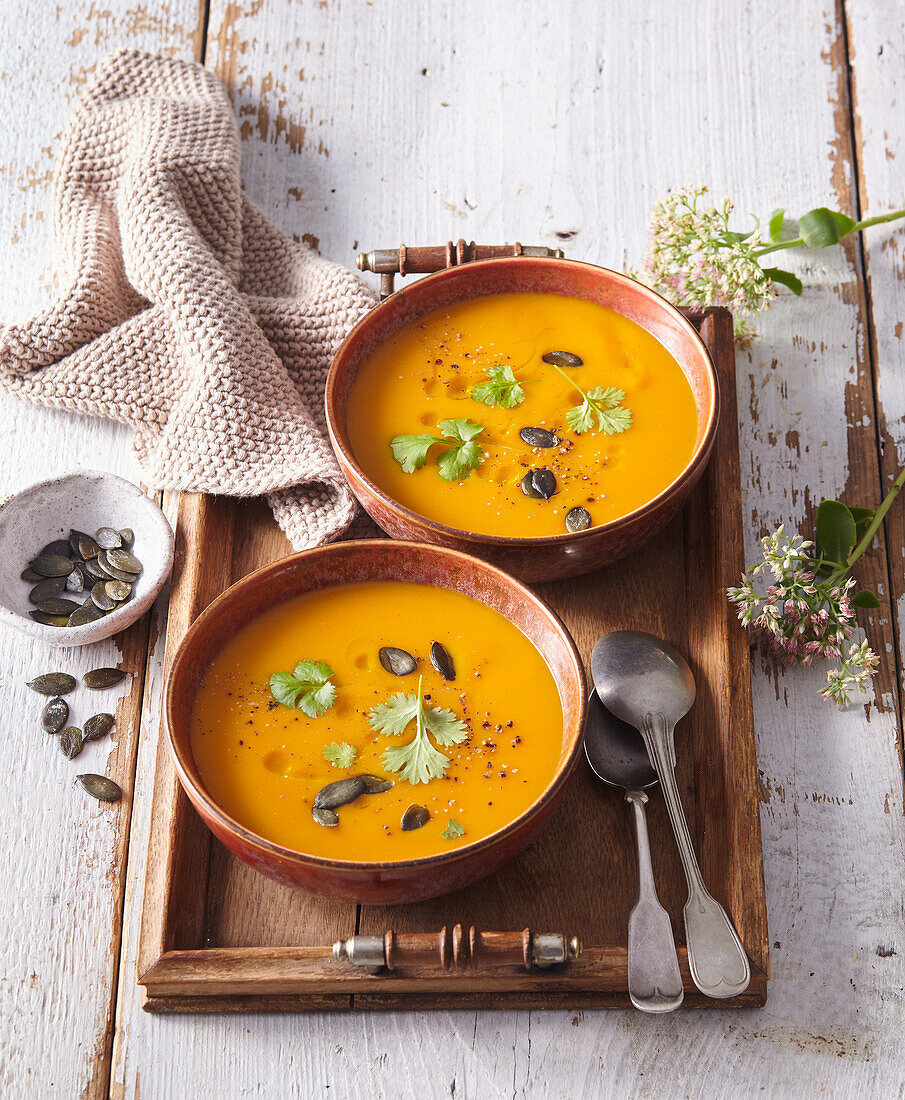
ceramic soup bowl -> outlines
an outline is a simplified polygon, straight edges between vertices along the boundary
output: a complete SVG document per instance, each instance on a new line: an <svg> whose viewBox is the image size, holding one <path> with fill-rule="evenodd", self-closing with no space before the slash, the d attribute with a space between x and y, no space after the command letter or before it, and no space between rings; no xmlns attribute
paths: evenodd
<svg viewBox="0 0 905 1100"><path fill-rule="evenodd" d="M528 589L493 566L452 550L423 544L374 540L340 543L290 556L257 570L228 589L205 610L189 629L175 656L165 687L166 728L178 777L198 813L217 838L243 860L267 876L319 896L372 903L402 903L440 895L462 887L496 870L533 840L563 796L582 747L587 693L581 659L567 630L555 613ZM490 606L518 628L542 655L557 686L563 713L562 739L552 776L538 797L521 815L493 833L470 844L422 858L384 862L366 862L325 858L280 846L256 834L228 815L208 793L193 757L190 733L192 710L203 678L220 649L237 631L269 609L295 597L331 586L381 580L401 580L452 589Z"/></svg>
<svg viewBox="0 0 905 1100"><path fill-rule="evenodd" d="M366 315L343 342L333 360L326 385L326 414L331 441L341 467L357 498L380 527L394 538L429 542L476 555L526 580L545 580L589 572L630 552L663 527L679 509L702 474L712 449L718 418L718 381L708 352L692 324L666 300L648 288L622 274L590 264L560 259L518 257L481 261L450 268L404 286ZM515 292L549 293L595 302L629 318L655 337L678 362L690 386L697 415L697 433L690 459L677 477L653 498L626 515L579 532L536 537L504 537L458 529L422 516L392 498L366 475L355 455L349 432L350 397L363 364L384 341L429 313L476 297Z"/></svg>

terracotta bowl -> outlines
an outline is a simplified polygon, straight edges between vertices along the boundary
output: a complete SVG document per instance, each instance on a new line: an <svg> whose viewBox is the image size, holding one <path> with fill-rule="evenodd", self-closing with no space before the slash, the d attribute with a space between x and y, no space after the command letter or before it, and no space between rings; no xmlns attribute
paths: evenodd
<svg viewBox="0 0 905 1100"><path fill-rule="evenodd" d="M693 325L663 297L624 275L594 265L566 260L521 257L482 261L444 270L401 288L362 319L339 348L333 360L326 385L326 416L332 444L342 469L359 501L379 526L394 538L425 541L471 553L526 580L545 580L589 572L624 555L648 539L675 514L701 476L711 451L718 420L718 381L708 353ZM427 313L467 299L505 292L546 292L594 301L625 315L655 336L679 362L693 391L699 420L695 450L684 471L653 500L623 517L579 533L539 537L502 537L465 531L433 521L406 508L369 480L357 462L347 430L349 399L361 366L378 346L397 331Z"/></svg>
<svg viewBox="0 0 905 1100"><path fill-rule="evenodd" d="M421 544L375 540L341 543L287 557L257 570L225 591L195 620L177 651L164 691L167 734L180 782L200 816L219 840L251 866L280 882L320 896L371 903L403 903L448 893L492 872L530 843L561 799L583 744L587 692L581 659L568 632L558 616L527 588L492 566L452 550ZM488 604L516 625L544 656L557 684L565 718L558 766L547 788L525 813L491 836L447 853L405 861L367 862L327 859L288 849L254 834L221 809L206 790L193 759L189 737L191 713L200 682L221 647L236 631L271 607L303 593L345 583L401 579L453 589Z"/></svg>

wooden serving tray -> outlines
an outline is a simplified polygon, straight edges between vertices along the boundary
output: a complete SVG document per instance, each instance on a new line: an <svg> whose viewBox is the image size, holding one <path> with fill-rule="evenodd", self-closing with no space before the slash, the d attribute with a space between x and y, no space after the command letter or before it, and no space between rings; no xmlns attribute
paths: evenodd
<svg viewBox="0 0 905 1100"><path fill-rule="evenodd" d="M149 1011L180 1012L479 1007L583 1007L627 1005L627 919L637 891L630 807L592 777L583 760L559 810L535 845L497 873L457 893L402 907L369 907L319 900L267 879L236 859L207 831L177 784L163 734L159 740L138 975ZM726 1002L706 999L695 990L688 968L681 915L687 891L661 795L653 790L649 811L655 873L662 902L672 915L686 992L685 1005L764 1005L769 963L748 646L724 593L742 569L741 499L732 322L727 310L691 315L714 359L721 385L721 421L712 462L682 514L639 552L593 575L535 586L562 616L586 660L599 634L616 628L638 628L663 636L687 655L698 683L697 703L677 731L678 781L705 878L712 892L727 908L751 960L752 980L747 992ZM176 557L167 639L167 663L192 619L231 582L291 550L263 503L185 494L179 504ZM460 922L486 930L531 930L577 934L585 947L580 959L543 972L514 965L450 971L430 964L374 973L331 958L330 944L352 934L437 930Z"/></svg>

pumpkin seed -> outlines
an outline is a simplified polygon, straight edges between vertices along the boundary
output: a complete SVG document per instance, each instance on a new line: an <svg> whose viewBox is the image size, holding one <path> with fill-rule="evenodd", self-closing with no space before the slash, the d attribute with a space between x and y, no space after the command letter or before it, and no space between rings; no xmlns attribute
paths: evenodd
<svg viewBox="0 0 905 1100"><path fill-rule="evenodd" d="M583 365L583 360L577 355L568 351L554 350L542 356L542 360L549 364L561 367L572 368L576 368Z"/></svg>
<svg viewBox="0 0 905 1100"><path fill-rule="evenodd" d="M329 783L317 793L314 803L315 808L333 810L356 800L359 796L367 791L367 786L360 776L346 778Z"/></svg>
<svg viewBox="0 0 905 1100"><path fill-rule="evenodd" d="M369 774L363 774L357 777L364 782L366 789L366 793L371 794L383 793L394 786L394 782L385 778Z"/></svg>
<svg viewBox="0 0 905 1100"><path fill-rule="evenodd" d="M521 489L525 495L534 499L549 499L556 491L557 485L555 477L550 469L542 468L527 472L521 482Z"/></svg>
<svg viewBox="0 0 905 1100"><path fill-rule="evenodd" d="M418 804L412 804L405 810L401 820L401 829L404 831L411 831L424 826L430 819L430 814L426 807Z"/></svg>
<svg viewBox="0 0 905 1100"><path fill-rule="evenodd" d="M132 553L127 550L121 549L114 549L105 552L104 562L118 569L135 574L140 574L143 568L142 564Z"/></svg>
<svg viewBox="0 0 905 1100"><path fill-rule="evenodd" d="M591 526L591 517L589 512L584 508L579 506L571 509L567 514L565 518L565 524L568 531L574 533L586 530Z"/></svg>
<svg viewBox="0 0 905 1100"><path fill-rule="evenodd" d="M75 777L88 794L100 801L112 802L117 801L121 798L123 792L120 786L112 780L104 776L93 773L84 773Z"/></svg>
<svg viewBox="0 0 905 1100"><path fill-rule="evenodd" d="M71 726L65 728L59 736L59 742L60 748L63 753L68 759L72 759L80 753L83 747L84 742L82 731L77 727Z"/></svg>
<svg viewBox="0 0 905 1100"><path fill-rule="evenodd" d="M43 625L59 627L64 627L68 626L68 617L65 615L52 614L36 609L29 611L30 617L35 621Z"/></svg>
<svg viewBox="0 0 905 1100"><path fill-rule="evenodd" d="M38 610L50 615L57 616L65 616L67 619L80 605L71 600L59 597L52 597L37 604Z"/></svg>
<svg viewBox="0 0 905 1100"><path fill-rule="evenodd" d="M80 555L79 546L79 539L89 537L87 533L79 531L75 529L71 529L69 537L69 543L72 554Z"/></svg>
<svg viewBox="0 0 905 1100"><path fill-rule="evenodd" d="M59 554L42 554L35 558L30 564L35 571L43 577L52 578L68 576L73 567L73 563L69 558Z"/></svg>
<svg viewBox="0 0 905 1100"><path fill-rule="evenodd" d="M339 824L339 817L333 810L315 805L312 809L312 814L314 821L323 826L333 827Z"/></svg>
<svg viewBox="0 0 905 1100"><path fill-rule="evenodd" d="M40 551L40 555L47 555L51 554L60 555L66 557L70 557L71 548L67 539L58 539L50 542Z"/></svg>
<svg viewBox="0 0 905 1100"><path fill-rule="evenodd" d="M76 679L69 674L58 672L41 675L32 680L27 682L27 686L38 693L47 696L61 696L72 692L76 686Z"/></svg>
<svg viewBox="0 0 905 1100"><path fill-rule="evenodd" d="M85 686L91 689L101 689L114 686L119 683L128 675L124 670L110 667L104 667L88 671L82 678Z"/></svg>
<svg viewBox="0 0 905 1100"><path fill-rule="evenodd" d="M454 681L456 677L454 664L451 656L446 648L438 641L431 642L430 656L431 664L447 681Z"/></svg>
<svg viewBox="0 0 905 1100"><path fill-rule="evenodd" d="M83 737L85 742L97 740L107 735L112 729L115 723L114 716L108 713L100 713L91 717L84 723L83 730Z"/></svg>
<svg viewBox="0 0 905 1100"><path fill-rule="evenodd" d="M539 448L552 448L558 444L560 440L554 433L546 429L539 427L529 426L520 430L519 434L521 439L527 444L532 447Z"/></svg>
<svg viewBox="0 0 905 1100"><path fill-rule="evenodd" d="M42 710L41 719L43 729L49 734L58 733L65 725L69 715L69 707L65 700L60 697L55 697L48 702Z"/></svg>
<svg viewBox="0 0 905 1100"><path fill-rule="evenodd" d="M397 647L386 646L379 649L379 660L384 669L394 675L399 676L407 675L415 671L417 663L414 657L406 651Z"/></svg>
<svg viewBox="0 0 905 1100"><path fill-rule="evenodd" d="M86 561L90 559L95 558L100 554L101 548L92 536L85 534L78 537L78 551L81 557Z"/></svg>
<svg viewBox="0 0 905 1100"><path fill-rule="evenodd" d="M95 533L94 540L101 549L108 550L121 548L123 544L122 536L120 532L110 527L101 527Z"/></svg>
<svg viewBox="0 0 905 1100"><path fill-rule="evenodd" d="M124 528L119 531L122 541L122 547L126 549L131 549L135 538L133 530L129 528Z"/></svg>
<svg viewBox="0 0 905 1100"><path fill-rule="evenodd" d="M75 564L72 570L66 579L65 586L66 590L76 593L84 591L86 584L86 569L84 564Z"/></svg>
<svg viewBox="0 0 905 1100"><path fill-rule="evenodd" d="M85 573L94 580L106 581L112 577L105 564L101 562L100 558L95 558L85 562L83 566Z"/></svg>
<svg viewBox="0 0 905 1100"><path fill-rule="evenodd" d="M91 589L91 599L99 609L106 612L114 609L117 605L117 601L110 597L106 590L106 583L102 581L98 581Z"/></svg>
<svg viewBox="0 0 905 1100"><path fill-rule="evenodd" d="M68 622L68 626L75 627L89 624L102 618L105 614L89 599L89 601L70 615Z"/></svg>
<svg viewBox="0 0 905 1100"><path fill-rule="evenodd" d="M35 570L30 564L22 572L20 576L23 581L32 582L42 581L42 575Z"/></svg>
<svg viewBox="0 0 905 1100"><path fill-rule="evenodd" d="M32 588L29 594L29 599L31 603L37 605L48 599L54 598L60 596L65 586L66 580L61 577L51 577L42 580Z"/></svg>
<svg viewBox="0 0 905 1100"><path fill-rule="evenodd" d="M109 580L104 586L106 592L109 597L117 603L120 603L128 599L132 591L132 585L126 582L119 580Z"/></svg>
<svg viewBox="0 0 905 1100"><path fill-rule="evenodd" d="M111 565L106 560L101 563L107 578L116 579L133 585L137 579L138 575L127 571L121 570Z"/></svg>

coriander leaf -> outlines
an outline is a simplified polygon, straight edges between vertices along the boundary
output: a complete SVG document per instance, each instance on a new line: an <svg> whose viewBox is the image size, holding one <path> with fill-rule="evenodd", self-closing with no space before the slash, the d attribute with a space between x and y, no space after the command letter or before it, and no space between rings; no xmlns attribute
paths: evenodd
<svg viewBox="0 0 905 1100"><path fill-rule="evenodd" d="M338 743L334 742L325 745L323 751L323 758L338 768L346 769L352 766L357 756L356 748L345 742Z"/></svg>
<svg viewBox="0 0 905 1100"><path fill-rule="evenodd" d="M471 391L472 398L489 406L497 406L506 409L515 408L523 402L525 395L524 390L516 378L512 369L509 365L497 365L486 369L486 374L488 381L475 386Z"/></svg>
<svg viewBox="0 0 905 1100"><path fill-rule="evenodd" d="M450 760L433 746L427 734L432 734L440 745L458 744L468 736L467 726L451 711L435 707L425 707L422 695L423 678L419 678L417 695L396 694L383 703L372 708L368 715L368 722L374 730L389 736L400 736L414 718L416 725L414 738L406 745L386 749L381 761L386 768L399 773L399 778L413 784L426 783L446 774Z"/></svg>
<svg viewBox="0 0 905 1100"><path fill-rule="evenodd" d="M368 715L368 720L371 728L382 734L394 736L401 735L413 718L417 716L419 708L419 701L418 697L400 692L391 697L387 701L372 708Z"/></svg>
<svg viewBox="0 0 905 1100"><path fill-rule="evenodd" d="M457 418L442 421L438 424L439 429L445 436L449 436L461 442L471 441L483 432L483 425L465 418Z"/></svg>
<svg viewBox="0 0 905 1100"><path fill-rule="evenodd" d="M625 391L612 387L605 389L595 387L587 393L587 398L594 407L598 422L598 430L606 434L620 434L632 425L632 412L620 404L625 399Z"/></svg>
<svg viewBox="0 0 905 1100"><path fill-rule="evenodd" d="M466 833L466 829L454 819L451 818L446 828L441 833L441 838L449 840L457 839Z"/></svg>
<svg viewBox="0 0 905 1100"><path fill-rule="evenodd" d="M449 449L438 458L438 467L440 476L449 481L462 480L481 465L484 459L484 453L479 444L474 440L483 430L482 425L466 419L441 420L439 428L445 435L459 441L450 445Z"/></svg>
<svg viewBox="0 0 905 1100"><path fill-rule="evenodd" d="M404 472L411 473L425 465L430 447L435 443L444 441L430 435L413 434L396 436L390 444L394 457L402 466Z"/></svg>
<svg viewBox="0 0 905 1100"><path fill-rule="evenodd" d="M270 680L270 688L273 698L283 705L300 709L311 718L320 717L335 701L336 689L330 680L333 674L331 667L327 663L304 659L297 663L294 672L281 671L273 674Z"/></svg>
<svg viewBox="0 0 905 1100"><path fill-rule="evenodd" d="M592 405L585 399L581 404L570 408L566 413L566 420L569 427L577 434L582 434L591 430L594 424L594 410Z"/></svg>
<svg viewBox="0 0 905 1100"><path fill-rule="evenodd" d="M424 723L427 729L431 733L438 744L443 746L462 743L468 736L468 729L464 722L455 715L451 710L435 707L423 707Z"/></svg>
<svg viewBox="0 0 905 1100"><path fill-rule="evenodd" d="M445 775L450 762L448 757L436 750L425 736L416 736L414 740L405 746L388 748L383 755L382 762L385 768L398 773L400 779L412 784L427 783L436 778L441 778Z"/></svg>
<svg viewBox="0 0 905 1100"><path fill-rule="evenodd" d="M294 679L313 684L324 683L332 677L333 673L331 668L327 663L310 660L302 660L296 666L293 672Z"/></svg>

